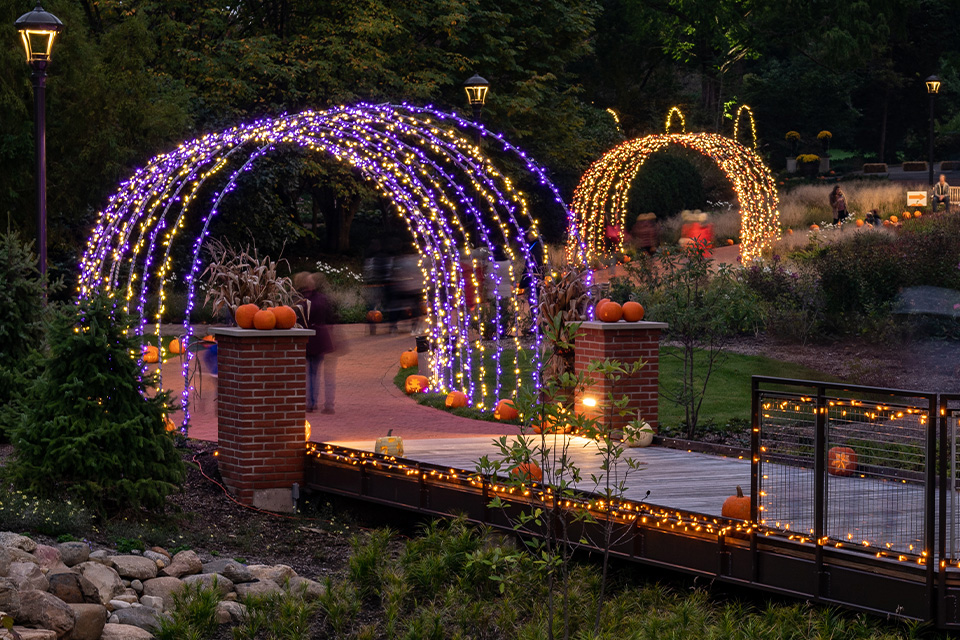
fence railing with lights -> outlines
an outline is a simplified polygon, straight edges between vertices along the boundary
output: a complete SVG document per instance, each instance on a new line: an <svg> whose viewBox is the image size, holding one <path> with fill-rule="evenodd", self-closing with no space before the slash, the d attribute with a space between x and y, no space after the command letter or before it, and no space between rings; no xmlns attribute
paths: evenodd
<svg viewBox="0 0 960 640"><path fill-rule="evenodd" d="M956 565L960 559L958 481L957 418L960 414L960 396L933 393L776 378L753 377L752 495L754 520L764 527L791 533L795 540L820 543L818 547L859 549L879 557L923 564L929 567ZM934 555L940 563L927 562Z"/></svg>

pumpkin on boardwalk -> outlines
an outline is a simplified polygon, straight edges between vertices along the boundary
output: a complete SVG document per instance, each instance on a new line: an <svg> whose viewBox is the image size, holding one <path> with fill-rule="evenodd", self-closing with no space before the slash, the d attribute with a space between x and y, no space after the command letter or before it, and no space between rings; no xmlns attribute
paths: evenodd
<svg viewBox="0 0 960 640"><path fill-rule="evenodd" d="M829 449L828 454L828 473L832 475L845 477L853 475L857 469L858 457L854 449L842 446L836 446Z"/></svg>
<svg viewBox="0 0 960 640"><path fill-rule="evenodd" d="M518 465L509 472L522 481L528 481L541 482L543 478L542 470L536 463L530 462L526 462Z"/></svg>
<svg viewBox="0 0 960 640"><path fill-rule="evenodd" d="M445 406L449 408L460 408L468 406L468 399L465 393L458 391L452 391L447 396L445 400Z"/></svg>
<svg viewBox="0 0 960 640"><path fill-rule="evenodd" d="M724 517L742 520L750 520L750 498L744 495L741 487L737 486L736 490L737 492L735 496L731 496L726 499L722 505L721 514Z"/></svg>
<svg viewBox="0 0 960 640"><path fill-rule="evenodd" d="M403 439L399 436L392 436L392 429L390 429L385 437L379 437L375 442L374 452L379 454L389 456L403 456L404 452Z"/></svg>
<svg viewBox="0 0 960 640"><path fill-rule="evenodd" d="M238 327L245 329L254 329L254 315L260 310L257 304L248 304L240 305L237 309L235 315L235 320Z"/></svg>
<svg viewBox="0 0 960 640"><path fill-rule="evenodd" d="M383 318L383 313L379 310L372 310L367 312L366 317L366 321L370 323L378 323L382 322Z"/></svg>
<svg viewBox="0 0 960 640"><path fill-rule="evenodd" d="M640 321L643 319L645 312L644 308L640 303L633 301L628 301L622 305L622 311L623 319L629 322L635 322Z"/></svg>
<svg viewBox="0 0 960 640"><path fill-rule="evenodd" d="M429 380L426 376L414 374L407 377L405 383L405 390L407 394L419 393L426 392L429 388Z"/></svg>
<svg viewBox="0 0 960 640"><path fill-rule="evenodd" d="M416 351L412 350L409 350L402 353L400 359L400 364L401 368L407 368L414 367L418 366L418 355Z"/></svg>
<svg viewBox="0 0 960 640"><path fill-rule="evenodd" d="M265 309L257 312L254 316L254 328L258 330L271 330L275 328L278 320L271 309Z"/></svg>
<svg viewBox="0 0 960 640"><path fill-rule="evenodd" d="M297 321L296 312L291 307L284 305L270 309L276 318L276 329L290 329L294 327Z"/></svg>
<svg viewBox="0 0 960 640"><path fill-rule="evenodd" d="M513 401L509 399L501 399L498 403L495 409L494 414L495 419L499 421L511 421L519 419L519 414L514 405Z"/></svg>
<svg viewBox="0 0 960 640"><path fill-rule="evenodd" d="M620 304L612 301L606 303L599 309L598 316L599 319L604 322L618 322L623 316L622 308Z"/></svg>

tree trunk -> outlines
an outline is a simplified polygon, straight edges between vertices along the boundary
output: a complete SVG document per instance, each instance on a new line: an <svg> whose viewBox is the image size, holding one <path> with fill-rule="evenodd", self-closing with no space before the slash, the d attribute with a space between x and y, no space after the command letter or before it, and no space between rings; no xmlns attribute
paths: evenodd
<svg viewBox="0 0 960 640"><path fill-rule="evenodd" d="M887 131L888 113L890 91L888 87L884 92L882 116L880 131L879 152L879 162L885 162L885 147Z"/></svg>

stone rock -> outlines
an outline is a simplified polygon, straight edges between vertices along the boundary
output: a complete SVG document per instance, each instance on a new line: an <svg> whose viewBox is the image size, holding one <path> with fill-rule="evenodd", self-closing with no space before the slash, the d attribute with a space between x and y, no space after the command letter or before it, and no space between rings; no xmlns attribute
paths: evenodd
<svg viewBox="0 0 960 640"><path fill-rule="evenodd" d="M312 600L322 597L326 592L326 587L321 583L299 576L295 576L289 580L289 590L294 593L299 593L301 588L307 600Z"/></svg>
<svg viewBox="0 0 960 640"><path fill-rule="evenodd" d="M179 579L171 577L158 577L144 582L144 595L160 597L163 601L163 611L170 610L173 606L173 595L181 589L183 584Z"/></svg>
<svg viewBox="0 0 960 640"><path fill-rule="evenodd" d="M36 549L37 543L28 537L11 532L0 532L0 547L12 548L16 548L31 554Z"/></svg>
<svg viewBox="0 0 960 640"><path fill-rule="evenodd" d="M145 607L149 607L161 611L163 610L163 599L157 596L143 595L140 598L140 604Z"/></svg>
<svg viewBox="0 0 960 640"><path fill-rule="evenodd" d="M137 593L141 593L143 589L142 581L137 579L133 579L129 585L132 590Z"/></svg>
<svg viewBox="0 0 960 640"><path fill-rule="evenodd" d="M68 567L72 567L88 560L90 555L90 549L86 542L75 541L60 543L57 548L61 555L63 563Z"/></svg>
<svg viewBox="0 0 960 640"><path fill-rule="evenodd" d="M272 580L266 579L251 582L236 584L235 587L237 594L241 599L251 595L256 596L267 595L282 592L282 590L278 584Z"/></svg>
<svg viewBox="0 0 960 640"><path fill-rule="evenodd" d="M202 584L205 588L218 590L222 597L234 590L234 583L226 577L219 574L211 573L185 576L182 580L185 585L189 585Z"/></svg>
<svg viewBox="0 0 960 640"><path fill-rule="evenodd" d="M21 640L56 640L57 634L53 631L45 629L38 629L26 628L18 626L13 626L13 630L17 632Z"/></svg>
<svg viewBox="0 0 960 640"><path fill-rule="evenodd" d="M13 581L6 578L0 578L0 610L8 614L16 620L18 618L20 610L20 597L18 589Z"/></svg>
<svg viewBox="0 0 960 640"><path fill-rule="evenodd" d="M217 622L220 624L227 624L238 625L244 622L246 614L246 607L238 602L226 601L222 601L217 604L216 613Z"/></svg>
<svg viewBox="0 0 960 640"><path fill-rule="evenodd" d="M170 558L166 555L150 550L144 551L143 557L154 561L159 570L167 566L170 562Z"/></svg>
<svg viewBox="0 0 960 640"><path fill-rule="evenodd" d="M18 622L36 626L54 631L58 639L67 635L73 628L75 624L75 615L70 606L54 596L43 591L29 589L20 591L21 608Z"/></svg>
<svg viewBox="0 0 960 640"><path fill-rule="evenodd" d="M47 578L43 573L38 565L34 563L24 562L15 562L10 565L7 577L22 591L32 589L43 591L47 591L49 587L49 583Z"/></svg>
<svg viewBox="0 0 960 640"><path fill-rule="evenodd" d="M119 610L131 607L133 604L124 600L112 599L107 603L106 607L110 610L115 612Z"/></svg>
<svg viewBox="0 0 960 640"><path fill-rule="evenodd" d="M132 604L137 603L139 599L135 591L131 589L126 589L124 592L114 598L114 599Z"/></svg>
<svg viewBox="0 0 960 640"><path fill-rule="evenodd" d="M105 550L99 549L101 550L92 551L89 555L88 561L97 562L105 565L110 567L110 558L112 554Z"/></svg>
<svg viewBox="0 0 960 640"><path fill-rule="evenodd" d="M148 551L160 554L166 557L167 561L173 560L171 554L165 549L156 545L155 547L151 547Z"/></svg>
<svg viewBox="0 0 960 640"><path fill-rule="evenodd" d="M290 579L297 575L295 571L289 566L280 564L276 565L266 565L256 564L254 565L249 565L248 569L255 579L262 580L270 580L281 586Z"/></svg>
<svg viewBox="0 0 960 640"><path fill-rule="evenodd" d="M98 594L99 598L99 603L105 605L111 600L123 592L124 588L121 582L119 575L111 568L94 560L91 560L75 566L74 569L80 572L82 576L92 583Z"/></svg>
<svg viewBox="0 0 960 640"><path fill-rule="evenodd" d="M119 624L135 626L145 630L153 632L159 629L161 617L168 618L168 616L150 607L133 607L117 610L114 614L118 620Z"/></svg>
<svg viewBox="0 0 960 640"><path fill-rule="evenodd" d="M247 566L231 559L217 559L203 565L202 571L204 574L215 573L222 575L235 583L246 582L252 581L254 577L247 567Z"/></svg>
<svg viewBox="0 0 960 640"><path fill-rule="evenodd" d="M32 554L36 559L38 564L45 573L55 570L57 571L68 568L63 562L61 554L57 548L47 545L39 544Z"/></svg>
<svg viewBox="0 0 960 640"><path fill-rule="evenodd" d="M92 603L101 604L99 593L95 585L78 573L69 570L61 573L48 574L47 578L49 583L48 591L65 602L70 603Z"/></svg>
<svg viewBox="0 0 960 640"><path fill-rule="evenodd" d="M177 553L173 558L171 563L158 573L163 576L179 578L185 575L199 574L202 570L202 562L195 552L191 550L185 550Z"/></svg>
<svg viewBox="0 0 960 640"><path fill-rule="evenodd" d="M145 557L132 555L110 556L110 565L122 578L142 580L150 579L156 577L158 568L155 561Z"/></svg>
<svg viewBox="0 0 960 640"><path fill-rule="evenodd" d="M154 640L154 635L150 632L135 626L108 622L104 627L100 640Z"/></svg>
<svg viewBox="0 0 960 640"><path fill-rule="evenodd" d="M37 562L36 558L30 553L14 547L0 547L0 576L4 576L8 575L11 564L15 562Z"/></svg>
<svg viewBox="0 0 960 640"><path fill-rule="evenodd" d="M107 609L102 605L98 604L78 603L72 603L68 605L72 610L75 616L75 624L73 630L69 636L70 640L99 640L108 615Z"/></svg>

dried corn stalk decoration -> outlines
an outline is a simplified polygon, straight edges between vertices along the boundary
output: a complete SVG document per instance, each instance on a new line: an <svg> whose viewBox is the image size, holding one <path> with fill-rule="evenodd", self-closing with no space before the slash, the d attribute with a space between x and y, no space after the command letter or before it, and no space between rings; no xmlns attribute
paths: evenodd
<svg viewBox="0 0 960 640"><path fill-rule="evenodd" d="M543 374L544 380L557 379L565 373L574 371L574 351L572 346L579 323L587 319L587 312L591 299L587 284L588 271L569 268L563 272L549 274L541 281L539 296L539 315L540 329L552 344L548 345L552 351L545 363Z"/></svg>
<svg viewBox="0 0 960 640"><path fill-rule="evenodd" d="M233 317L239 305L251 303L264 307L296 304L302 297L296 290L290 277L277 275L277 265L287 261L282 259L274 261L268 256L260 257L255 246L237 250L231 244L210 239L204 247L211 259L201 278L206 280L206 293L204 304L212 300L212 310L217 316L225 310Z"/></svg>

